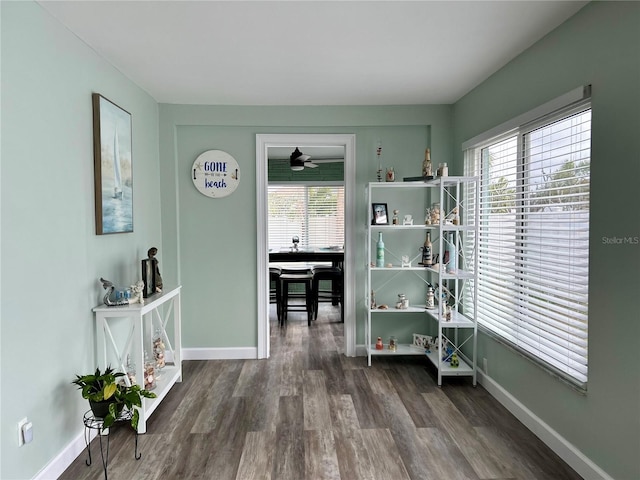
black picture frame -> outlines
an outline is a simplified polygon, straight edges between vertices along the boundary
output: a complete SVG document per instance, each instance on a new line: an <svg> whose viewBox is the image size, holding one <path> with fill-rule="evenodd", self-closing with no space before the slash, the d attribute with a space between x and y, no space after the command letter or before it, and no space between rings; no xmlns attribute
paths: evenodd
<svg viewBox="0 0 640 480"><path fill-rule="evenodd" d="M372 216L371 225L389 225L389 220L387 204L385 203L372 203Z"/></svg>

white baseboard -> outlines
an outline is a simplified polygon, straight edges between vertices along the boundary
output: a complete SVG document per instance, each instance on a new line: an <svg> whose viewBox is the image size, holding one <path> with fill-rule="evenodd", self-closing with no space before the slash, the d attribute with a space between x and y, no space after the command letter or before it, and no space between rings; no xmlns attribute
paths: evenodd
<svg viewBox="0 0 640 480"><path fill-rule="evenodd" d="M221 360L244 359L257 359L257 347L233 347L229 348L182 348L182 360Z"/></svg>
<svg viewBox="0 0 640 480"><path fill-rule="evenodd" d="M614 480L611 477L563 437L496 382L485 374L482 370L478 369L478 381L491 395L571 467L586 480Z"/></svg>
<svg viewBox="0 0 640 480"><path fill-rule="evenodd" d="M57 480L64 472L76 459L80 455L84 452L86 454L86 447L84 435L83 431L71 442L34 477L34 480ZM90 433L90 440L96 437L97 431L92 430ZM101 462L101 460L92 456L92 459Z"/></svg>

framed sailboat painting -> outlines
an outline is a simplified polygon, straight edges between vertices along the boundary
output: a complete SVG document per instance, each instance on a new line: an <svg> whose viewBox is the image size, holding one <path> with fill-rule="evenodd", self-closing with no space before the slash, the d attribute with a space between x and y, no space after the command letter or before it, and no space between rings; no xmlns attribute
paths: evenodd
<svg viewBox="0 0 640 480"><path fill-rule="evenodd" d="M96 235L133 232L133 196L132 131L131 114L98 93L93 93L94 168L95 178L95 201Z"/></svg>

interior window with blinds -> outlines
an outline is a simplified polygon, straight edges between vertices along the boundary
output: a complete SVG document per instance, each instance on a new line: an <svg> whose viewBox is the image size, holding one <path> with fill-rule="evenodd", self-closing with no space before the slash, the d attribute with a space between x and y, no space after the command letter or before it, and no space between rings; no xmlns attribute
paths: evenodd
<svg viewBox="0 0 640 480"><path fill-rule="evenodd" d="M303 248L344 247L344 186L295 184L289 183L285 185L269 184L268 189L268 233L269 249L278 249L292 247L292 237L296 236L300 239L299 247Z"/></svg>
<svg viewBox="0 0 640 480"><path fill-rule="evenodd" d="M478 324L501 340L578 387L586 390L588 374L588 317L589 211L591 130L590 103L583 103L569 109L549 115L468 149L465 153L465 174L480 176L479 198L470 198L479 205L478 272ZM468 191L467 195L475 196L475 191Z"/></svg>

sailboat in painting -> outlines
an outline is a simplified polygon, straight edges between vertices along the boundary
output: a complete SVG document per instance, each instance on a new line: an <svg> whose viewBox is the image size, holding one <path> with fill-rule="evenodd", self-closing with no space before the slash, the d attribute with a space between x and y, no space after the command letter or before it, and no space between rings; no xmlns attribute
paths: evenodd
<svg viewBox="0 0 640 480"><path fill-rule="evenodd" d="M120 155L118 139L117 126L114 132L114 149L113 153L114 173L114 191L113 198L122 199L123 192L122 191L122 183L121 172Z"/></svg>

